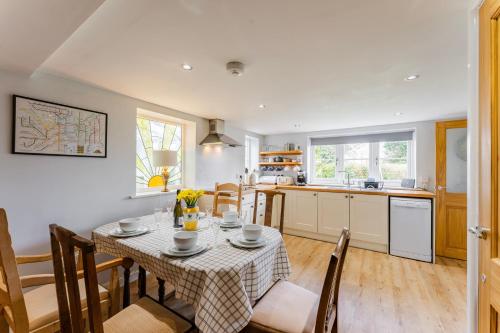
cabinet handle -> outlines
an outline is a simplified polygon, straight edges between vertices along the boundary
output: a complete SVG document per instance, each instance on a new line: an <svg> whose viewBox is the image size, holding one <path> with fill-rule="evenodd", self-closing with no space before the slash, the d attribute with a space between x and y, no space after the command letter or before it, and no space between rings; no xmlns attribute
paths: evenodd
<svg viewBox="0 0 500 333"><path fill-rule="evenodd" d="M317 196L317 193L313 193L313 196Z"/></svg>
<svg viewBox="0 0 500 333"><path fill-rule="evenodd" d="M345 198L348 198L350 196L346 195L345 194Z"/></svg>
<svg viewBox="0 0 500 333"><path fill-rule="evenodd" d="M355 197L352 195L349 197L352 199Z"/></svg>
<svg viewBox="0 0 500 333"><path fill-rule="evenodd" d="M242 197L242 200L245 200L245 197Z"/></svg>
<svg viewBox="0 0 500 333"><path fill-rule="evenodd" d="M264 215L262 214L258 215L261 217Z"/></svg>

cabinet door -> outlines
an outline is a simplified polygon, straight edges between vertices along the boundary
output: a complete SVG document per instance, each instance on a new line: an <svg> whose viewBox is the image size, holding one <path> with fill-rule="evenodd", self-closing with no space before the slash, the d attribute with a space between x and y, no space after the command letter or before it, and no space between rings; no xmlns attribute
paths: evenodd
<svg viewBox="0 0 500 333"><path fill-rule="evenodd" d="M341 233L344 227L349 228L349 195L346 193L332 193L320 192L318 195L318 232L323 234L335 236L340 236Z"/></svg>
<svg viewBox="0 0 500 333"><path fill-rule="evenodd" d="M293 219L294 214L293 207L294 207L295 193L297 191L283 190L279 190L285 193L285 200L284 221L284 228L290 228L295 229L294 224L294 217ZM273 211L273 215L275 215L274 213ZM273 210L274 212L274 207Z"/></svg>
<svg viewBox="0 0 500 333"><path fill-rule="evenodd" d="M388 244L388 199L386 196L372 195L365 195L351 194L351 201L350 212L351 216L350 225L351 237L353 240L357 240L382 244Z"/></svg>
<svg viewBox="0 0 500 333"><path fill-rule="evenodd" d="M317 232L317 204L318 202L317 197L318 193L309 191L295 191L293 207L292 206L293 216L293 228L299 230L314 232Z"/></svg>
<svg viewBox="0 0 500 333"><path fill-rule="evenodd" d="M245 214L246 214L245 223L252 223L253 219L253 215L254 205L253 203L248 203L244 205L242 205L242 213Z"/></svg>

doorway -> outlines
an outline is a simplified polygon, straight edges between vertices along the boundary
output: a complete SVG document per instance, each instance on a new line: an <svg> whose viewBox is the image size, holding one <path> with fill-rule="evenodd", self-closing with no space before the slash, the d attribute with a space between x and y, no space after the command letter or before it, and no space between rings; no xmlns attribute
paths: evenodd
<svg viewBox="0 0 500 333"><path fill-rule="evenodd" d="M456 259L466 260L467 256L467 120L454 120L452 121L444 121L436 123L436 195L437 199L436 224L436 255Z"/></svg>

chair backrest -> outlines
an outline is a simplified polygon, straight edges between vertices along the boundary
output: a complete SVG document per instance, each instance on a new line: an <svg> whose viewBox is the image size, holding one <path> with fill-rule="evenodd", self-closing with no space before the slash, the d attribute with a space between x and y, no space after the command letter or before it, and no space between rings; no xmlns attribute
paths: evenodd
<svg viewBox="0 0 500 333"><path fill-rule="evenodd" d="M273 201L275 196L281 196L281 202L280 217L279 222L280 220L279 229L280 233L283 233L284 210L285 208L285 193L279 191L273 190L256 190L255 193L254 209L253 218L253 224L256 224L257 218L257 210L259 203L258 201L260 193L265 194L266 198L264 217L264 225L271 227L272 225L272 219Z"/></svg>
<svg viewBox="0 0 500 333"><path fill-rule="evenodd" d="M90 332L95 333L103 333L102 316L100 306L97 275L94 255L95 247L93 242L77 235L71 231L57 225L53 224L49 226L57 296L61 332L70 333L85 333L80 294L79 291L77 267L75 256L75 249L79 250L82 260L86 293L89 325Z"/></svg>
<svg viewBox="0 0 500 333"><path fill-rule="evenodd" d="M29 332L29 324L22 288L10 235L8 229L7 216L5 210L0 208L0 321L2 321L2 316L14 332Z"/></svg>
<svg viewBox="0 0 500 333"><path fill-rule="evenodd" d="M223 184L216 183L215 188L213 202L213 216L222 216L222 212L219 211L219 205L223 205L223 204L236 206L237 212L239 213L241 212L242 194L242 184L225 183ZM228 196L228 193L237 193L237 199L232 199Z"/></svg>
<svg viewBox="0 0 500 333"><path fill-rule="evenodd" d="M334 252L331 257L321 294L319 303L315 329L315 333L322 333L331 332L333 326L336 324L337 318L336 312L333 313L338 303L338 298L341 276L346 255L350 239L350 231L345 227L342 232Z"/></svg>

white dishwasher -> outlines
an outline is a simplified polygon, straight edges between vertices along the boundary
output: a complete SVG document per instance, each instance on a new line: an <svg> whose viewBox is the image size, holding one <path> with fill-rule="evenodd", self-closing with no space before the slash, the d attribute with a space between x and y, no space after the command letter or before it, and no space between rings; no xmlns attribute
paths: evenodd
<svg viewBox="0 0 500 333"><path fill-rule="evenodd" d="M433 262L433 234L432 211L432 201L429 199L423 199L392 197L390 199L390 227L389 254L429 262Z"/></svg>

